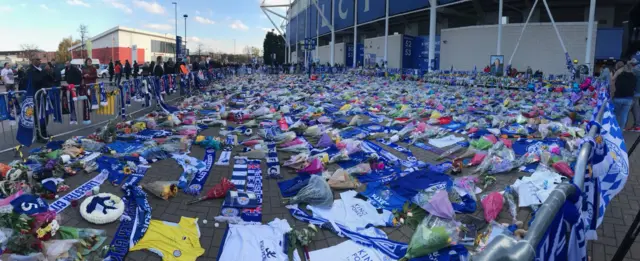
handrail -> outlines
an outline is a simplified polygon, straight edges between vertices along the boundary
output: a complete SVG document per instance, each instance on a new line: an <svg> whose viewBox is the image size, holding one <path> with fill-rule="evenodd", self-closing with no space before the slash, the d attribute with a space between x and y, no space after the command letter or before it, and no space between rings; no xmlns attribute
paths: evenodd
<svg viewBox="0 0 640 261"><path fill-rule="evenodd" d="M517 261L534 260L536 256L536 249L538 245L543 238L554 218L564 204L568 197L573 195L577 192L576 187L583 189L585 172L592 148L592 143L586 142L581 146L576 163L573 184L565 181L557 186L537 211L536 216L529 228L525 238L519 241L514 238L504 235L500 235L493 239L481 253L471 257L475 261ZM596 122L601 123L604 115L604 111L607 107L608 100L605 100L600 108L596 117ZM587 137L592 138L596 136L599 129L594 127L589 130Z"/></svg>

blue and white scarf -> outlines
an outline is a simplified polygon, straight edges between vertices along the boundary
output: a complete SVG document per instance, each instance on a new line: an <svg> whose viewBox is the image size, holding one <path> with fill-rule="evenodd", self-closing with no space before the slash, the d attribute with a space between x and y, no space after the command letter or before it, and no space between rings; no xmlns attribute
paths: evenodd
<svg viewBox="0 0 640 261"><path fill-rule="evenodd" d="M367 153L374 153L381 157L382 160L386 163L391 165L395 165L399 163L400 163L400 159L388 151L376 144L372 142L367 140L368 141L363 141L361 145L362 149Z"/></svg>
<svg viewBox="0 0 640 261"><path fill-rule="evenodd" d="M407 155L407 159L405 160L400 159L400 162L404 167L411 168L422 166L426 166L426 162L420 161L413 155L412 151L392 142L388 142L382 141L380 142L390 147L395 150L404 154Z"/></svg>
<svg viewBox="0 0 640 261"><path fill-rule="evenodd" d="M261 223L262 219L262 214L261 210L263 199L263 184L261 168L260 164L260 160L251 160L248 165L247 186L247 191L255 194L258 206L254 208L246 208L242 210L241 217L243 221L248 222L254 222Z"/></svg>
<svg viewBox="0 0 640 261"><path fill-rule="evenodd" d="M148 202L147 197L141 187L137 186L127 186L123 188L125 195L125 212L121 218L120 224L110 244L109 250L105 257L105 260L118 261L123 261L130 248L134 246L140 241L146 232L150 224L151 218L151 208Z"/></svg>
<svg viewBox="0 0 640 261"><path fill-rule="evenodd" d="M244 190L246 185L246 180L248 168L248 164L249 164L248 158L244 157L235 157L234 166L231 179L230 182L234 184L237 189L239 189Z"/></svg>
<svg viewBox="0 0 640 261"><path fill-rule="evenodd" d="M268 151L266 159L267 167L267 174L269 178L279 179L283 178L280 172L280 166L278 157L276 149L276 145L275 142L269 142L267 143Z"/></svg>
<svg viewBox="0 0 640 261"><path fill-rule="evenodd" d="M22 102L18 114L19 124L16 139L19 143L27 147L31 146L33 141L35 121L34 113L36 109L34 105L34 96L36 91L32 85L31 76L29 74L28 79L26 95L25 99Z"/></svg>
<svg viewBox="0 0 640 261"><path fill-rule="evenodd" d="M198 195L200 194L207 179L209 175L215 159L215 149L207 149L205 153L204 161L206 165L203 169L201 169L191 181L187 189L184 190L185 193L191 195Z"/></svg>
<svg viewBox="0 0 640 261"><path fill-rule="evenodd" d="M55 213L60 213L70 205L72 201L81 199L85 196L87 192L91 191L94 187L99 186L108 178L109 172L104 169L101 173L85 183L54 202L49 205L49 210L57 212Z"/></svg>

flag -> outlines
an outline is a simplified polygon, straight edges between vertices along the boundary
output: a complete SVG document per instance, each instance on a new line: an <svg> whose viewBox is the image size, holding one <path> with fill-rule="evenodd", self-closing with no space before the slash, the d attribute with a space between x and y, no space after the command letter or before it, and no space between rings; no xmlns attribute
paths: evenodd
<svg viewBox="0 0 640 261"><path fill-rule="evenodd" d="M600 133L590 142L594 145L590 157L590 162L592 169L592 182L585 182L585 191L587 193L586 207L592 207L583 212L583 216L588 227L586 235L588 240L593 240L597 238L596 230L603 220L606 208L611 200L622 190L627 180L629 173L629 161L626 147L622 131L615 117L614 108L610 101L608 87L608 83L604 82L598 82L598 95L597 104L593 112L592 121L595 121L600 108L605 106L603 116L600 122Z"/></svg>
<svg viewBox="0 0 640 261"><path fill-rule="evenodd" d="M25 98L21 105L19 115L18 114L19 124L16 139L19 143L27 147L31 145L33 140L34 119L34 112L35 108L34 103L34 97L35 91L32 85L31 72L28 76L27 88Z"/></svg>

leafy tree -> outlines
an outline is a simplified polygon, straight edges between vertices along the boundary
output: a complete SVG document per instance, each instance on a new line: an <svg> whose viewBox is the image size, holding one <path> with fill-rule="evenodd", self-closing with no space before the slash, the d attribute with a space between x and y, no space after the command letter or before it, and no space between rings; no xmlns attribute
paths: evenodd
<svg viewBox="0 0 640 261"><path fill-rule="evenodd" d="M265 64L273 65L275 63L281 64L284 63L285 47L285 43L283 36L277 35L273 30L266 33L265 39L263 43L263 58ZM275 60L272 58L275 53Z"/></svg>
<svg viewBox="0 0 640 261"><path fill-rule="evenodd" d="M55 55L56 60L62 63L66 62L71 60L72 56L70 51L68 51L70 47L79 43L80 43L80 40L76 40L74 41L70 35L69 37L63 38L59 44L56 52Z"/></svg>
<svg viewBox="0 0 640 261"><path fill-rule="evenodd" d="M34 57L34 55L43 51L39 49L38 45L32 44L21 44L20 46L24 56L26 59L30 59Z"/></svg>

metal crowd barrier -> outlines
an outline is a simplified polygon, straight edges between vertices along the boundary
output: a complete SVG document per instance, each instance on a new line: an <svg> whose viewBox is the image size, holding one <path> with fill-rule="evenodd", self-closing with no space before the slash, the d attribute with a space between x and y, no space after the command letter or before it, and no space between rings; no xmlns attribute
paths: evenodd
<svg viewBox="0 0 640 261"><path fill-rule="evenodd" d="M536 257L536 251L540 242L544 237L555 217L569 197L574 195L577 191L576 186L582 191L584 188L584 181L590 154L593 148L591 143L585 142L580 149L575 166L573 182L575 186L566 181L558 185L550 194L550 195L537 211L535 218L529 227L524 239L518 241L512 237L504 235L499 235L491 241L483 251L471 258L475 261L523 261L534 260ZM596 122L601 123L607 105L600 107L596 118ZM598 128L591 128L586 138L594 138L597 134ZM569 242L568 236L564 242Z"/></svg>
<svg viewBox="0 0 640 261"><path fill-rule="evenodd" d="M34 94L34 130L33 141L35 142L37 138L50 139L105 125L109 121L124 120L124 115L131 115L158 107L158 102L152 87L159 84L159 90L165 102L170 102L190 94L211 84L213 80L220 79L211 71L203 70L183 75L165 75L161 77L147 76L121 81L119 86L109 82L78 86L74 86L75 100L68 85L41 89ZM16 150L20 144L16 139L19 113L20 108L18 104L26 93L26 91L0 92L0 99L4 100L5 108L0 108L0 126L4 142L0 147L0 153ZM11 118L4 115L13 115L15 125L7 122ZM42 133L41 128L42 123L46 124L47 133ZM63 97L67 97L67 102L63 102ZM60 99L55 103L50 99ZM75 114L72 114L71 106L73 106ZM2 113L4 109L8 109L8 113ZM47 115L41 120L40 115ZM85 114L89 117L84 119ZM152 86L151 81L155 81ZM144 100L146 95L148 100Z"/></svg>
<svg viewBox="0 0 640 261"><path fill-rule="evenodd" d="M0 130L2 133L2 146L0 146L0 149L10 149L14 147L19 145L19 143L16 139L17 134L20 108L20 103L24 98L26 91L10 91L8 92L0 92L0 99L4 102L0 104L2 106L5 108L0 108L1 113L0 117Z"/></svg>

